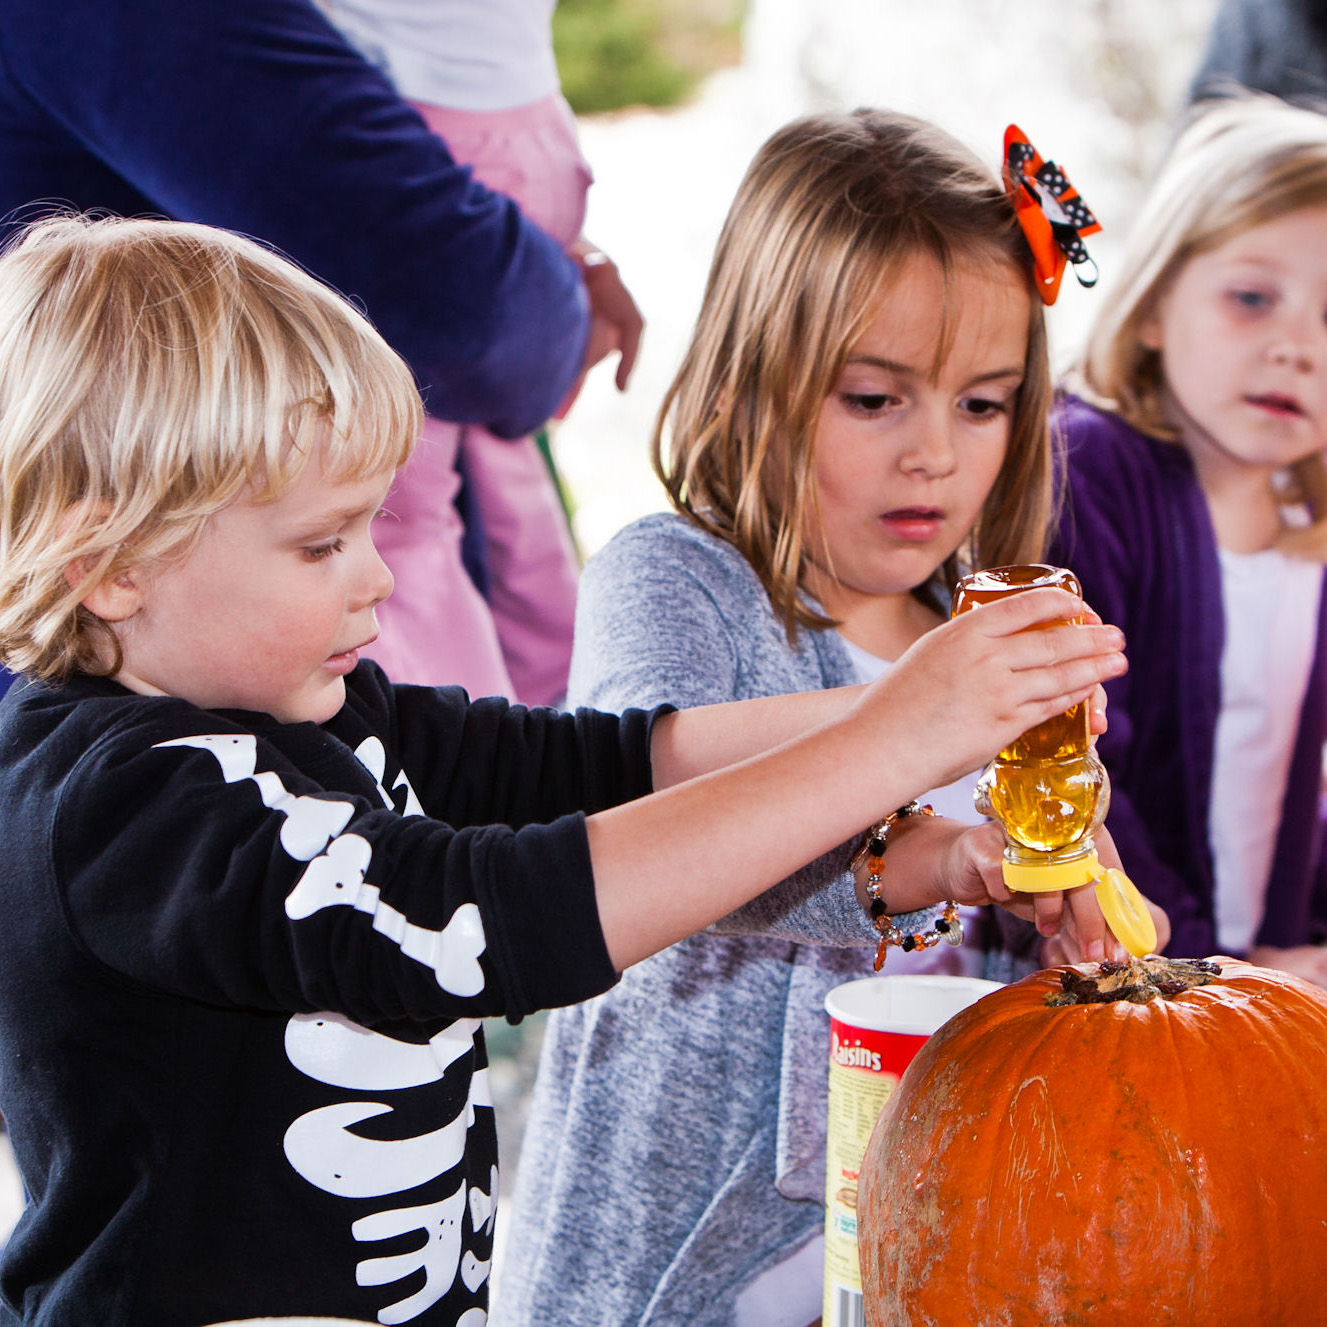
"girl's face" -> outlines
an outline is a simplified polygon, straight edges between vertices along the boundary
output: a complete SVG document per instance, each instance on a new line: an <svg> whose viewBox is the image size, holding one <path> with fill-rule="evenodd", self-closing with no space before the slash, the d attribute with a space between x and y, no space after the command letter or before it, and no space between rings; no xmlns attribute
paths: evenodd
<svg viewBox="0 0 1327 1327"><path fill-rule="evenodd" d="M844 620L847 635L854 615L872 614L883 598L904 597L929 578L970 533L1005 458L1018 391L1023 379L1031 308L1025 280L1009 267L992 261L961 267L951 273L948 318L941 320L945 294L942 273L933 257L919 254L906 261L878 292L869 325L851 351L844 370L821 409L815 437L815 475L823 530L813 533L807 587L830 615ZM942 333L951 343L937 365Z"/></svg>
<svg viewBox="0 0 1327 1327"><path fill-rule="evenodd" d="M1274 472L1327 446L1327 207L1298 211L1246 231L1183 264L1140 331L1145 344L1161 352L1170 415L1203 475L1212 467L1254 467Z"/></svg>

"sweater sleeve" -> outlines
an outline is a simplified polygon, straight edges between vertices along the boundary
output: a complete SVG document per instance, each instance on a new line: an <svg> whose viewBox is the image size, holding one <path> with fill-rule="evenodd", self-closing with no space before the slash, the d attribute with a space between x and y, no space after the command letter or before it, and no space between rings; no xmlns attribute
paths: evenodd
<svg viewBox="0 0 1327 1327"><path fill-rule="evenodd" d="M95 742L60 791L52 834L56 886L72 932L99 962L143 987L228 1007L303 1011L332 1010L366 1026L402 1019L418 1024L444 1018L523 1014L600 992L616 980L600 932L583 817L573 815L517 829L499 823L458 827L416 813L403 815L374 799L304 772L354 759L340 742L308 725L308 754L296 766L282 749L213 715L169 704Z"/></svg>
<svg viewBox="0 0 1327 1327"><path fill-rule="evenodd" d="M1327 944L1327 796L1320 804L1317 822L1317 854L1314 860L1313 889L1310 904L1310 939L1312 943Z"/></svg>
<svg viewBox="0 0 1327 1327"><path fill-rule="evenodd" d="M735 550L690 528L677 517L653 516L628 527L589 561L580 583L569 691L571 701L607 709L666 704L687 708L808 688L789 665L789 649L755 574ZM808 944L873 946L878 939L856 897L848 864L852 846L842 844L712 926L715 933L764 935Z"/></svg>
<svg viewBox="0 0 1327 1327"><path fill-rule="evenodd" d="M388 732L390 744L417 795L424 814L456 826L499 823L518 828L578 813L591 814L652 793L651 741L654 722L672 707L660 705L651 710L629 709L620 715L585 708L572 713L541 707L530 708L493 696L471 702L462 688L392 684L376 663L368 660L359 666L347 690L347 702L370 727Z"/></svg>
<svg viewBox="0 0 1327 1327"><path fill-rule="evenodd" d="M124 208L135 195L144 210L239 231L272 244L362 308L412 367L431 413L514 437L530 432L552 413L579 371L588 329L588 303L574 263L508 199L476 183L377 71L347 44L308 0L65 0L13 0L0 8L0 208L7 222L31 217L34 200L55 200L83 208Z"/></svg>

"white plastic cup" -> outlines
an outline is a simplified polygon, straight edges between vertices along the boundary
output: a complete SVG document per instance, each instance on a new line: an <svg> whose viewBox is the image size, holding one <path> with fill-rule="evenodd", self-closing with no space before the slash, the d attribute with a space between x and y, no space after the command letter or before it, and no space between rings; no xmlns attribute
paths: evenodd
<svg viewBox="0 0 1327 1327"><path fill-rule="evenodd" d="M1001 985L995 982L960 976L919 974L863 978L839 985L826 994L825 1007L831 1019L828 1108L824 1293L822 1316L824 1327L859 1327L863 1322L862 1287L857 1250L857 1187L861 1163L876 1120L902 1074L925 1041L949 1019Z"/></svg>

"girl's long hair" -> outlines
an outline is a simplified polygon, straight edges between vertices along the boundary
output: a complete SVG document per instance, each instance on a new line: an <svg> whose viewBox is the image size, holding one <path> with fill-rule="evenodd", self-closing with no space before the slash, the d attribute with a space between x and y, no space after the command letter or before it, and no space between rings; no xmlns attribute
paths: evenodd
<svg viewBox="0 0 1327 1327"><path fill-rule="evenodd" d="M976 263L1006 267L1033 285L1030 257L1004 187L962 144L926 121L865 108L848 114L812 115L787 124L763 145L745 175L722 230L690 346L661 406L652 443L653 464L678 512L736 547L755 568L791 638L797 625L831 625L799 593L819 519L814 476L814 443L819 414L891 275L916 254L935 259L944 280L943 324L955 316L959 277ZM1032 293L1024 376L1014 407L1006 459L969 539L917 595L930 604L970 566L1035 560L1041 555L1053 504L1053 470L1047 420L1051 386L1042 304ZM936 354L942 356L950 336L946 329Z"/></svg>

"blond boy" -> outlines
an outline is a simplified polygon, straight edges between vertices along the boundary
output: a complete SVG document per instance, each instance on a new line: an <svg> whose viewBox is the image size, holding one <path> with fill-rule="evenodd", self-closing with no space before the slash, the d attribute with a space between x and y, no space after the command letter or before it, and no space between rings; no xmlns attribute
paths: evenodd
<svg viewBox="0 0 1327 1327"><path fill-rule="evenodd" d="M605 990L623 967L725 913L925 788L943 783L1123 669L1119 634L1109 627L1020 629L1083 610L1059 591L1029 596L934 632L878 686L679 713L574 716L467 699L459 690L396 687L357 653L375 637L374 607L392 588L368 530L414 440L420 406L406 369L359 315L308 277L253 243L194 225L69 219L42 224L0 260L0 655L24 676L0 705L0 799L6 834L0 943L0 1102L32 1201L0 1261L1 1321L176 1327L258 1319L478 1325L484 1321L498 1174L481 1017L521 1015ZM889 848L899 909L943 898L1002 903L997 832L914 818ZM1099 952L1104 928L1089 898L1069 902L1083 947ZM1058 895L1037 904L1045 928L1060 917Z"/></svg>

